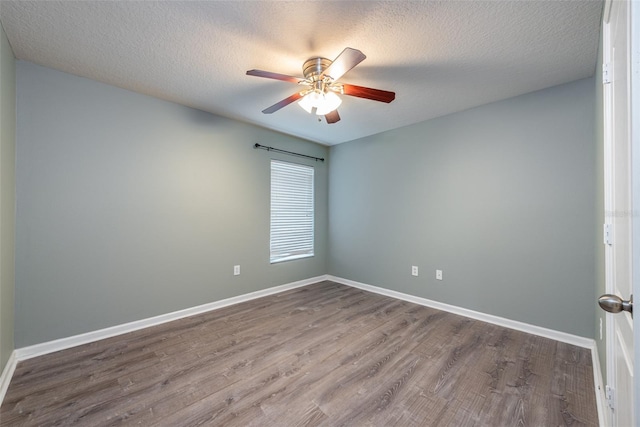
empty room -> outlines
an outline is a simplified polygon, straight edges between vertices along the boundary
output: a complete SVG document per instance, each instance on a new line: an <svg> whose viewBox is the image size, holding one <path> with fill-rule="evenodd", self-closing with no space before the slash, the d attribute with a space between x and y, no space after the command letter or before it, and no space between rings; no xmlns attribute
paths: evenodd
<svg viewBox="0 0 640 427"><path fill-rule="evenodd" d="M640 143L640 4L630 1L0 1L0 35L0 426L121 425L166 426L547 426L570 425L637 426L640 421L640 354L632 294L640 292L640 190L640 156L632 147Z"/></svg>

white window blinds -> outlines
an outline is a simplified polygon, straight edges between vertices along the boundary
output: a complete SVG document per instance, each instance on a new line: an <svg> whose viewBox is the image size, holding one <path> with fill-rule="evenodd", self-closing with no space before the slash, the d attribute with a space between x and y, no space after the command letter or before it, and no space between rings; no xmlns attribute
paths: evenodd
<svg viewBox="0 0 640 427"><path fill-rule="evenodd" d="M314 252L314 171L312 167L271 160L271 209L270 232L270 262L272 263L313 256Z"/></svg>

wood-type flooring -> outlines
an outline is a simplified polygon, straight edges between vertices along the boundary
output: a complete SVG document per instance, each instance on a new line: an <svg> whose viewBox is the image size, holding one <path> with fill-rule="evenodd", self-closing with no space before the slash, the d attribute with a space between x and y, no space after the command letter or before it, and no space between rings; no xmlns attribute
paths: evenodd
<svg viewBox="0 0 640 427"><path fill-rule="evenodd" d="M0 426L113 426L117 425L166 426L526 426L598 425L590 350L330 282L323 282L20 362L17 367L0 410Z"/></svg>

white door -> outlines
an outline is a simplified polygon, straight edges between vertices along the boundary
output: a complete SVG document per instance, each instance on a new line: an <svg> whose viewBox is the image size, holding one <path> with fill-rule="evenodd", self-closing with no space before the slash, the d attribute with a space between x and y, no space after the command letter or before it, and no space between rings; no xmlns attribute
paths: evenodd
<svg viewBox="0 0 640 427"><path fill-rule="evenodd" d="M640 262L635 261L640 255L640 246L636 242L636 234L640 237L640 220L634 212L640 212L640 197L636 196L640 189L636 175L640 176L640 155L632 148L631 117L631 1L606 1L603 28L603 61L605 68L604 101L605 157L605 216L612 238L606 246L606 291L624 300L629 300L640 278ZM607 377L608 387L611 391L611 411L607 420L614 426L626 427L636 425L640 414L634 413L634 384L634 320L630 313L625 311L615 314L607 314Z"/></svg>

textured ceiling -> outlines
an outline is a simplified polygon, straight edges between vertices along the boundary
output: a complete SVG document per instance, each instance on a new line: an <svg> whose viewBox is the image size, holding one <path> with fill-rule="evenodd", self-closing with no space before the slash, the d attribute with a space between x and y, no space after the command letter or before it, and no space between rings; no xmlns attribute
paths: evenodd
<svg viewBox="0 0 640 427"><path fill-rule="evenodd" d="M594 75L603 2L583 0L565 1L204 1L1 1L0 19L17 58L321 143L332 145L503 99ZM297 91L295 84L244 75L247 70L254 68L302 77L301 64L312 55L333 59L347 46L361 50L368 57L339 81L396 92L396 100L389 104L345 96L339 110L342 120L330 126L293 103L270 116L260 111Z"/></svg>

